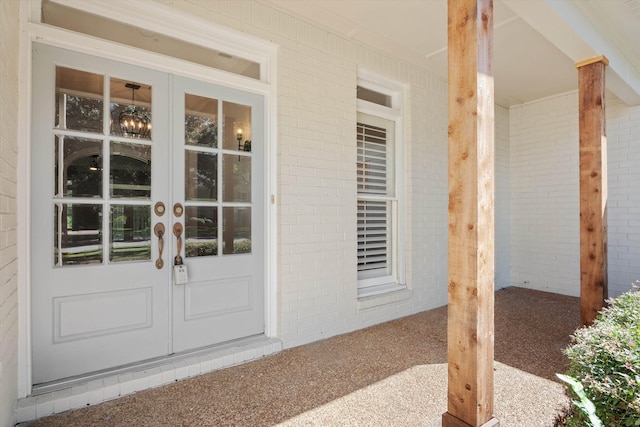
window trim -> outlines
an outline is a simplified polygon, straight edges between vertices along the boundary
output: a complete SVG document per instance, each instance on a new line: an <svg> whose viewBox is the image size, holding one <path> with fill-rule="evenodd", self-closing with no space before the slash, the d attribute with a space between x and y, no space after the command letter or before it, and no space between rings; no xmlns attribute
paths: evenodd
<svg viewBox="0 0 640 427"><path fill-rule="evenodd" d="M357 298L362 298L406 289L406 170L404 128L404 113L407 109L405 103L406 86L364 70L358 70L358 86L390 96L392 106L388 107L357 98L357 112L390 120L395 123L394 148L394 195L392 203L391 225L392 229L391 256L391 275L357 280ZM371 195L357 193L357 200L390 200L386 197L382 198Z"/></svg>

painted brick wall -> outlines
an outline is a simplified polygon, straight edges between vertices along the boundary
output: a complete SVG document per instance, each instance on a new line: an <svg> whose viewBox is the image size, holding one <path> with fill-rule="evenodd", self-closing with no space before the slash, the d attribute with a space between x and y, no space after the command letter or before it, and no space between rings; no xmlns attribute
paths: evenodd
<svg viewBox="0 0 640 427"><path fill-rule="evenodd" d="M287 348L438 306L446 304L447 244L447 187L446 183L447 129L446 83L399 59L365 47L297 19L260 2L223 2L200 0L186 1L176 0L165 4L274 42L279 45L277 77L278 87L278 208L279 246L278 250L280 334ZM407 281L411 290L402 296L359 304L356 295L356 149L355 140L357 71L359 67L408 85L407 162L406 170L408 197Z"/></svg>
<svg viewBox="0 0 640 427"><path fill-rule="evenodd" d="M17 205L16 201L17 185L17 131L18 71L19 35L18 26L20 1L0 1L0 157L0 427L13 426L13 410L17 395L17 369L18 327L17 285Z"/></svg>
<svg viewBox="0 0 640 427"><path fill-rule="evenodd" d="M640 280L640 106L629 107L608 91L607 101L608 181L608 262L609 296L616 296L628 290L631 283Z"/></svg>
<svg viewBox="0 0 640 427"><path fill-rule="evenodd" d="M575 296L579 295L579 224L578 134L577 93L569 93L510 109L510 138L511 278L511 285Z"/></svg>
<svg viewBox="0 0 640 427"><path fill-rule="evenodd" d="M511 256L510 249L510 184L509 167L510 155L509 132L509 109L496 105L495 110L495 213L495 288L499 289L510 285L510 260Z"/></svg>
<svg viewBox="0 0 640 427"><path fill-rule="evenodd" d="M578 116L577 93L573 92L510 109L511 149L511 281L513 285L577 296L579 295L579 192L578 169ZM640 107L629 107L608 91L607 98L608 171L608 221L609 255L608 259L609 295L613 297L629 289L631 283L640 279L640 153Z"/></svg>

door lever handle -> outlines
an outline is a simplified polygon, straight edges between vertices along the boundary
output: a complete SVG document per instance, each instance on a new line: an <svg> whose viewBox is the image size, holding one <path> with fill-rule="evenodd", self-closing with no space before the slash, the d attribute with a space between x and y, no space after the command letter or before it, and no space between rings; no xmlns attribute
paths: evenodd
<svg viewBox="0 0 640 427"><path fill-rule="evenodd" d="M181 223L175 223L173 226L173 233L177 238L177 250L176 255L174 259L174 264L177 265L182 265L183 261L181 256L182 242L182 237L183 227Z"/></svg>
<svg viewBox="0 0 640 427"><path fill-rule="evenodd" d="M164 242L165 227L163 223L157 223L154 227L154 233L158 238L158 243L159 253L158 258L155 263L157 269L162 269L164 264L162 257Z"/></svg>

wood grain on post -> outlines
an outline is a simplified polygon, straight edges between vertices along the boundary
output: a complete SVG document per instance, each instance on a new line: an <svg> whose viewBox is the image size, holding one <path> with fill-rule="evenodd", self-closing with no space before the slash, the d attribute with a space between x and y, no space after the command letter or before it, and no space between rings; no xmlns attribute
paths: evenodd
<svg viewBox="0 0 640 427"><path fill-rule="evenodd" d="M494 109L492 60L493 16L493 0L448 0L448 49L449 175L448 326L448 410L443 416L443 427L496 426L500 424L493 418L494 306Z"/></svg>
<svg viewBox="0 0 640 427"><path fill-rule="evenodd" d="M591 325L602 308L608 293L607 260L607 179L605 96L605 69L608 62L604 55L577 63L579 85L579 162L580 184L580 297L581 325Z"/></svg>

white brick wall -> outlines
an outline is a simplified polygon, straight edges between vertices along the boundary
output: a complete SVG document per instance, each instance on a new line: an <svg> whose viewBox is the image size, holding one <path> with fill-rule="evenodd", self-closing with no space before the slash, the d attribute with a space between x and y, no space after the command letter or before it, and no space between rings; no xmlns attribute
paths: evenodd
<svg viewBox="0 0 640 427"><path fill-rule="evenodd" d="M511 137L511 283L516 286L523 286L570 295L579 295L579 201L578 160L578 116L577 93L573 92L510 109L510 123ZM628 290L632 282L640 279L640 157L640 107L629 107L608 91L607 96L608 182L609 296L613 297Z"/></svg>
<svg viewBox="0 0 640 427"><path fill-rule="evenodd" d="M316 26L305 23L267 5L253 1L228 2L201 0L160 1L171 6L279 44L277 76L278 86L278 223L279 317L280 335L286 347L299 345L430 308L446 304L447 250L447 126L446 83L403 61L339 37ZM356 295L356 226L355 137L357 72L360 68L408 85L407 166L408 209L407 278L410 290L391 297L373 298L359 304Z"/></svg>
<svg viewBox="0 0 640 427"><path fill-rule="evenodd" d="M0 161L0 427L14 426L14 407L17 395L17 359L18 317L17 294L17 207L16 201L17 183L17 113L18 97L19 9L20 1L0 1Z"/></svg>
<svg viewBox="0 0 640 427"><path fill-rule="evenodd" d="M577 93L571 93L516 107L510 108L510 119L511 249L511 285L575 296L579 295L579 223L578 134Z"/></svg>
<svg viewBox="0 0 640 427"><path fill-rule="evenodd" d="M510 285L510 261L511 257L510 238L510 187L509 164L510 160L509 121L509 110L503 107L496 106L495 111L495 222L495 288L499 289Z"/></svg>
<svg viewBox="0 0 640 427"><path fill-rule="evenodd" d="M631 283L640 280L640 106L630 107L607 91L607 105L608 179L608 261L609 295L614 297L628 290Z"/></svg>

